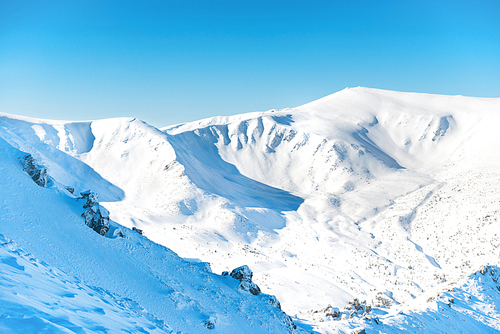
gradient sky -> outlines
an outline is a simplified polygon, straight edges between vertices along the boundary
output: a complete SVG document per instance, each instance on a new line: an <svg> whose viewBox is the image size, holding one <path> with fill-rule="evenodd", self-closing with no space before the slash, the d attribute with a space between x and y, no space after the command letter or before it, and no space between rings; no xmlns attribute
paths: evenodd
<svg viewBox="0 0 500 334"><path fill-rule="evenodd" d="M159 127L214 116L298 106L348 87L361 86L391 90L488 97L500 97L500 1L441 1L357 1L258 1L193 1L189 0L141 1L0 0L0 111L33 117L66 120L84 120L126 116L137 117Z"/></svg>

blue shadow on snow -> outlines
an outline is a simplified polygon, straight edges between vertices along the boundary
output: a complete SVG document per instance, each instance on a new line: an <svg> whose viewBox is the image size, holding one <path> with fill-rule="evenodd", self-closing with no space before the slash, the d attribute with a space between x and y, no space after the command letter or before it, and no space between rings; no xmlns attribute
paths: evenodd
<svg viewBox="0 0 500 334"><path fill-rule="evenodd" d="M287 211L295 211L305 200L288 192L259 182L242 175L235 166L222 159L215 144L217 139L208 128L200 130L199 136L192 132L186 132L175 135L168 135L168 139L175 151L178 162L184 166L186 175L201 189L228 199L240 207L257 207L269 209L280 212Z"/></svg>

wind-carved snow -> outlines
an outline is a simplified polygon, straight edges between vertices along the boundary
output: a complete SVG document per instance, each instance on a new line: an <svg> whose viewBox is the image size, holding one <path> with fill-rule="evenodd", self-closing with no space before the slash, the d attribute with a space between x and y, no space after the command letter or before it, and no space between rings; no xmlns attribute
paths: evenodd
<svg viewBox="0 0 500 334"><path fill-rule="evenodd" d="M256 181L241 174L235 166L224 161L219 154L215 143L215 139L229 144L232 142L223 134L227 134L227 128L219 127L211 129L203 129L192 133L180 134L168 138L176 153L176 160L184 166L186 174L195 185L209 193L215 194L221 197L226 198L240 207L255 207L271 209L279 211L295 211L304 200L287 192ZM241 138L237 138L236 150L242 145Z"/></svg>
<svg viewBox="0 0 500 334"><path fill-rule="evenodd" d="M40 141L50 146L55 147L62 151L77 155L89 152L92 148L95 138L92 133L91 128L91 122L74 122L76 123L50 124L35 124L31 126Z"/></svg>
<svg viewBox="0 0 500 334"><path fill-rule="evenodd" d="M99 194L114 223L143 230L145 236L185 257L210 262L215 274L231 270L245 264L254 272L253 279L263 292L276 295L282 307L304 330L325 333L350 333L356 330L395 332L413 329L411 319L417 319L419 332L442 330L453 333L465 329L497 330L499 322L496 315L477 323L496 299L482 301L483 309L476 309L465 298L461 307L477 314L470 317L446 305L451 313L442 312L440 294L452 287L460 287L461 281L486 264L498 265L500 238L498 227L500 215L500 142L496 129L500 121L500 100L393 92L362 88L345 90L297 108L213 118L166 128L161 131L136 119L118 119L79 123L78 129L69 129L66 122L51 123L60 139L54 137L44 121L2 118L1 136L14 147L34 155L52 170L55 180L78 191L91 189ZM191 304L189 299L178 297L178 306ZM465 327L457 327L453 315L465 322ZM40 125L46 134L33 130L32 125Z"/></svg>
<svg viewBox="0 0 500 334"><path fill-rule="evenodd" d="M77 155L87 153L91 150L94 144L95 138L92 132L91 125L93 123L87 122L80 122L76 123L70 123L58 125L53 126L58 130L58 134L61 139L58 149L67 152Z"/></svg>

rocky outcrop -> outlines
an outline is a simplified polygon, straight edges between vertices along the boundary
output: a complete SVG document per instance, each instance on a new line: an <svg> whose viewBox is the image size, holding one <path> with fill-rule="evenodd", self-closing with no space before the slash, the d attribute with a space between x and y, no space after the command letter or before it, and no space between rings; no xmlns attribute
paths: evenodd
<svg viewBox="0 0 500 334"><path fill-rule="evenodd" d="M261 298L265 303L278 309L281 310L281 305L277 298L276 297L272 295L262 294L262 298Z"/></svg>
<svg viewBox="0 0 500 334"><path fill-rule="evenodd" d="M37 184L42 187L46 186L48 181L48 177L47 168L43 166L39 166L34 158L29 154L20 159L24 170L33 180Z"/></svg>
<svg viewBox="0 0 500 334"><path fill-rule="evenodd" d="M292 318L282 311L280 303L275 296L269 295L262 293L259 287L252 281L253 273L247 265L244 265L232 270L230 274L228 271L224 271L221 276L229 276L239 281L240 283L238 289L251 293L253 295L257 296L265 303L280 310L279 312L282 316L281 320L285 328L288 328L288 333L296 333L297 327L294 323Z"/></svg>
<svg viewBox="0 0 500 334"><path fill-rule="evenodd" d="M98 195L90 190L88 190L80 193L82 197L80 198L86 200L86 202L83 207L84 208L89 208L93 206L98 205Z"/></svg>
<svg viewBox="0 0 500 334"><path fill-rule="evenodd" d="M141 235L143 235L143 230L139 229L135 228L137 227L132 227L132 230L137 233Z"/></svg>
<svg viewBox="0 0 500 334"><path fill-rule="evenodd" d="M246 265L234 269L230 274L227 271L222 273L223 277L228 275L235 279L241 281L238 287L240 290L247 291L254 295L260 294L261 290L256 284L252 282L252 278L253 274L249 267Z"/></svg>
<svg viewBox="0 0 500 334"><path fill-rule="evenodd" d="M101 206L98 202L98 198L97 194L89 190L80 193L82 197L79 199L84 199L86 202L83 207L86 209L82 215L84 217L86 225L88 226L101 235L104 236L106 235L110 228L109 219L109 214L108 210Z"/></svg>

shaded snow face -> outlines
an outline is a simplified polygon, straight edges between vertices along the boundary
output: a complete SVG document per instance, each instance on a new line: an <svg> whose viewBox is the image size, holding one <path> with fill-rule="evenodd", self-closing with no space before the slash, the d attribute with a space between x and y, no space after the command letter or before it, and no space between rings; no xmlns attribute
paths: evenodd
<svg viewBox="0 0 500 334"><path fill-rule="evenodd" d="M236 166L223 160L215 143L226 140L218 135L228 129L210 128L195 133L190 132L168 137L176 153L176 160L185 167L185 172L191 181L199 188L209 193L215 194L228 200L240 207L255 207L273 210L280 212L287 211L295 211L303 203L303 199L284 190L254 180L240 173Z"/></svg>
<svg viewBox="0 0 500 334"><path fill-rule="evenodd" d="M31 254L27 254L12 241L0 235L0 295L0 331L6 333L40 333L93 332L122 331L128 333L142 332L146 330L150 333L168 333L172 332L166 324L153 316L137 303L130 299L121 297L101 288L87 285L78 279L70 276L51 266L38 260Z"/></svg>

